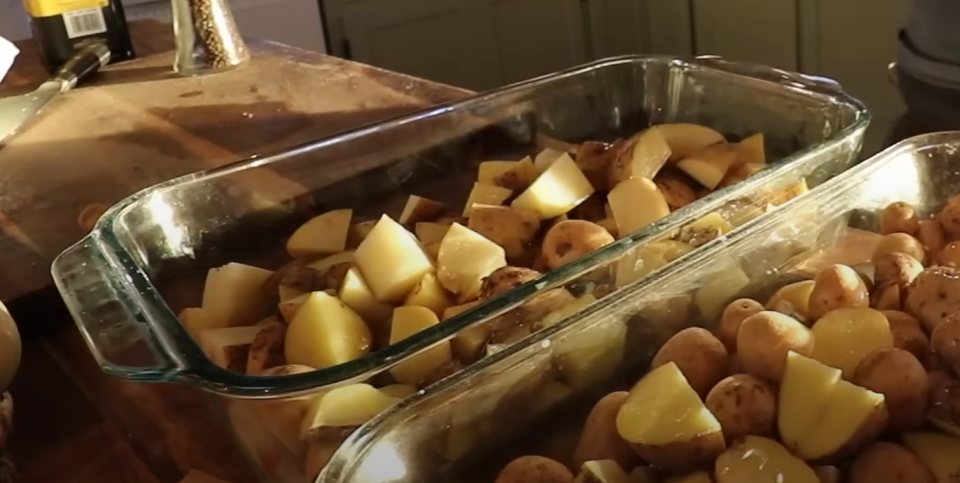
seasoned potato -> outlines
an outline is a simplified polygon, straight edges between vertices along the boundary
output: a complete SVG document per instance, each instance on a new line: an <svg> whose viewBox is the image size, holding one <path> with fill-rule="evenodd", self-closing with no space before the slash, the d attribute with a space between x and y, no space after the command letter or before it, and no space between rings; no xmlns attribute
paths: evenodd
<svg viewBox="0 0 960 483"><path fill-rule="evenodd" d="M910 235L903 233L891 233L883 237L878 244L873 255L874 261L879 257L890 253L894 253L898 252L907 254L922 262L926 261L926 251L923 246L917 239Z"/></svg>
<svg viewBox="0 0 960 483"><path fill-rule="evenodd" d="M505 266L494 271L483 280L479 298L481 300L485 300L504 293L522 284L533 280L542 275L539 271L521 267Z"/></svg>
<svg viewBox="0 0 960 483"><path fill-rule="evenodd" d="M286 361L284 353L284 347L287 325L278 321L266 325L258 332L251 343L246 369L246 374L257 375L270 368L284 365Z"/></svg>
<svg viewBox="0 0 960 483"><path fill-rule="evenodd" d="M952 197L936 217L937 220L943 228L946 235L951 239L956 239L960 238L960 195Z"/></svg>
<svg viewBox="0 0 960 483"><path fill-rule="evenodd" d="M746 372L771 382L780 382L785 368L788 352L792 351L804 355L810 355L814 349L814 339L810 330L800 322L786 315L770 311L764 311L746 318L741 325L737 339L738 355Z"/></svg>
<svg viewBox="0 0 960 483"><path fill-rule="evenodd" d="M960 311L960 273L951 267L932 267L925 270L915 279L904 304L904 311L918 319L928 333L932 332L941 319L949 315Z"/></svg>
<svg viewBox="0 0 960 483"><path fill-rule="evenodd" d="M573 467L580 467L586 462L596 460L614 460L626 471L636 466L641 462L639 458L617 432L616 424L617 414L629 394L625 391L618 391L606 395L596 403L588 416L573 455Z"/></svg>
<svg viewBox="0 0 960 483"><path fill-rule="evenodd" d="M914 207L908 203L904 202L894 202L887 206L881 214L880 221L880 233L884 235L895 233L904 233L910 235L914 235L918 229L918 216Z"/></svg>
<svg viewBox="0 0 960 483"><path fill-rule="evenodd" d="M930 347L929 339L923 331L919 322L913 317L903 312L887 310L882 312L888 321L891 333L893 337L893 347L912 353L928 370L932 369L930 359L934 357Z"/></svg>
<svg viewBox="0 0 960 483"><path fill-rule="evenodd" d="M574 475L562 464L554 460L540 456L522 456L512 461L504 467L496 477L495 483L573 483Z"/></svg>
<svg viewBox="0 0 960 483"><path fill-rule="evenodd" d="M664 168L653 180L660 190L667 202L671 210L677 210L687 205L692 203L698 199L694 186L688 180L687 176L673 169Z"/></svg>
<svg viewBox="0 0 960 483"><path fill-rule="evenodd" d="M943 372L930 373L930 380L929 407L927 413L928 419L941 429L956 434L960 431L960 381Z"/></svg>
<svg viewBox="0 0 960 483"><path fill-rule="evenodd" d="M676 334L667 341L656 354L652 363L652 368L657 368L669 362L675 363L683 374L693 389L702 396L707 395L718 382L725 377L728 364L728 354L726 348L715 336L705 329L693 327L685 329Z"/></svg>
<svg viewBox="0 0 960 483"><path fill-rule="evenodd" d="M559 267L594 251L615 241L612 235L604 228L594 223L584 220L567 220L556 224L550 228L544 237L542 248L542 252L548 265L551 269Z"/></svg>
<svg viewBox="0 0 960 483"><path fill-rule="evenodd" d="M716 331L716 336L724 345L729 353L734 353L737 349L737 337L741 324L746 318L751 316L764 310L764 306L752 299L739 299L730 303L722 314L720 323Z"/></svg>
<svg viewBox="0 0 960 483"><path fill-rule="evenodd" d="M540 228L540 218L537 212L505 206L474 204L470 214L467 227L503 247L506 253L507 258L512 261L521 259L524 255L526 245L532 241Z"/></svg>
<svg viewBox="0 0 960 483"><path fill-rule="evenodd" d="M948 369L952 370L955 375L960 375L960 313L955 313L941 320L931 334L930 341L933 350Z"/></svg>
<svg viewBox="0 0 960 483"><path fill-rule="evenodd" d="M942 226L935 220L920 220L918 226L916 236L924 248L926 253L926 260L936 260L936 258L946 244L946 236L943 231Z"/></svg>
<svg viewBox="0 0 960 483"><path fill-rule="evenodd" d="M816 321L828 312L838 308L869 307L869 295L866 286L858 273L850 267L843 265L834 265L821 271L815 278L815 284L810 294L808 311L811 321Z"/></svg>
<svg viewBox="0 0 960 483"><path fill-rule="evenodd" d="M876 442L862 451L854 460L849 470L849 483L935 483L934 476L924 463L913 452L897 444L886 442Z"/></svg>
<svg viewBox="0 0 960 483"><path fill-rule="evenodd" d="M920 261L912 256L905 253L896 252L874 257L873 264L875 269L874 274L874 281L877 285L890 284L894 284L900 288L901 292L905 295L906 289L913 280L922 272L924 268Z"/></svg>
<svg viewBox="0 0 960 483"><path fill-rule="evenodd" d="M955 241L947 244L942 248L937 257L937 262L941 265L953 268L960 268L960 242Z"/></svg>
<svg viewBox="0 0 960 483"><path fill-rule="evenodd" d="M581 144L576 151L575 163L580 169L594 187L599 190L606 190L610 188L607 183L609 167L614 157L619 150L619 146L601 142L589 141Z"/></svg>
<svg viewBox="0 0 960 483"><path fill-rule="evenodd" d="M710 391L705 400L705 405L715 416L722 426L723 433L728 443L733 443L748 435L765 436L774 434L776 422L776 399L772 387L762 380L749 374L737 374L723 379Z"/></svg>
<svg viewBox="0 0 960 483"><path fill-rule="evenodd" d="M927 404L929 389L928 376L922 364L909 352L895 348L879 350L869 354L860 361L851 381L858 385L884 395L884 401L889 414L888 429L898 432L920 428L924 422L924 414Z"/></svg>

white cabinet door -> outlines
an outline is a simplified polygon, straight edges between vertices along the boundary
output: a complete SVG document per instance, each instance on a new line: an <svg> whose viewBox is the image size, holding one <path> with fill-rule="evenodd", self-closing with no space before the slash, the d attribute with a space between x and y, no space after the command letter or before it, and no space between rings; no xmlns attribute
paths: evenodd
<svg viewBox="0 0 960 483"><path fill-rule="evenodd" d="M528 79L584 63L587 59L584 23L580 0L489 0L486 4L488 19L484 24L484 44L494 50L486 54L492 57L501 84L510 83Z"/></svg>
<svg viewBox="0 0 960 483"><path fill-rule="evenodd" d="M864 148L865 154L879 149L892 124L904 109L896 88L888 81L887 68L890 62L896 60L898 31L906 19L910 2L902 0L801 0L802 25L801 34L803 41L802 70L832 77L839 81L847 92L865 103L873 115Z"/></svg>
<svg viewBox="0 0 960 483"><path fill-rule="evenodd" d="M798 51L798 0L693 0L695 41L697 54L715 54L732 60L754 62L790 70L797 70L799 66ZM849 0L829 0L834 3L847 3Z"/></svg>
<svg viewBox="0 0 960 483"><path fill-rule="evenodd" d="M486 44L495 41L495 33L486 28L482 19L487 17L486 0L366 0L353 2L342 2L338 7L343 34L349 54L352 59L379 67L460 87L475 89L485 89L499 83L498 74L492 71Z"/></svg>

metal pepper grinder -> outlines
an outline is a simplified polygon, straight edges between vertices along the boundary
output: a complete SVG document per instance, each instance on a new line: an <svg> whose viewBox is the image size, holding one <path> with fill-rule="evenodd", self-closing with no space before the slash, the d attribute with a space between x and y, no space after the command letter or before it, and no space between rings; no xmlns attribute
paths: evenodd
<svg viewBox="0 0 960 483"><path fill-rule="evenodd" d="M176 47L175 70L184 75L196 75L224 70L238 66L249 59L249 53L243 40L240 35L228 4L226 0L171 0Z"/></svg>

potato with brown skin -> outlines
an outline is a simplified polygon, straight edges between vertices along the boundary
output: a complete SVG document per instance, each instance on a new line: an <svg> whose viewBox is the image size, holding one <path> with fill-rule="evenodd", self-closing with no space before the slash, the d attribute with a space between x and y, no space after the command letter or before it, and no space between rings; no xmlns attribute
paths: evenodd
<svg viewBox="0 0 960 483"><path fill-rule="evenodd" d="M960 242L955 241L947 244L941 249L936 259L939 265L955 268L960 267Z"/></svg>
<svg viewBox="0 0 960 483"><path fill-rule="evenodd" d="M608 182L608 175L609 167L613 160L622 142L611 144L595 141L587 141L578 146L575 156L575 162L587 178L593 187L600 191L605 191L609 189Z"/></svg>
<svg viewBox="0 0 960 483"><path fill-rule="evenodd" d="M937 426L949 432L956 432L960 426L960 381L944 372L931 373L931 386L929 396L929 404L926 417Z"/></svg>
<svg viewBox="0 0 960 483"><path fill-rule="evenodd" d="M894 284L899 287L901 291L901 295L906 296L906 289L913 280L925 269L920 261L909 254L898 252L877 256L873 258L874 272L874 281L876 285L890 284Z"/></svg>
<svg viewBox="0 0 960 483"><path fill-rule="evenodd" d="M902 309L902 305L901 288L894 283L888 282L879 285L872 291L870 299L870 307L879 310L891 310L898 311Z"/></svg>
<svg viewBox="0 0 960 483"><path fill-rule="evenodd" d="M895 233L904 233L909 235L913 235L917 232L919 219L916 211L914 207L908 203L904 202L894 202L887 206L880 215L880 233L884 235Z"/></svg>
<svg viewBox="0 0 960 483"><path fill-rule="evenodd" d="M596 403L587 418L579 440L573 454L573 466L578 468L588 461L599 460L615 460L624 471L628 471L641 463L640 459L633 451L627 442L622 439L617 431L616 424L617 414L623 402L629 394L625 391L618 391L606 395Z"/></svg>
<svg viewBox="0 0 960 483"><path fill-rule="evenodd" d="M738 333L737 340L738 354L744 370L748 373L770 382L779 382L785 369L787 354L791 350L801 355L810 356L814 346L814 339L811 330L798 321L786 315L770 311L764 311L751 316L744 320Z"/></svg>
<svg viewBox="0 0 960 483"><path fill-rule="evenodd" d="M489 275L483 280L479 297L480 300L486 300L493 297L507 292L518 286L533 280L543 275L535 270L523 267L507 266L496 270Z"/></svg>
<svg viewBox="0 0 960 483"><path fill-rule="evenodd" d="M271 297L278 297L278 291L280 286L286 286L307 293L314 291L328 289L328 280L325 273L307 266L307 262L300 260L295 260L274 271L267 279L264 284L262 291ZM338 289L338 286L332 288Z"/></svg>
<svg viewBox="0 0 960 483"><path fill-rule="evenodd" d="M773 435L776 424L776 398L772 387L763 380L748 374L737 374L723 379L710 391L705 400L705 404L721 424L725 438L729 444L748 435L764 436Z"/></svg>
<svg viewBox="0 0 960 483"><path fill-rule="evenodd" d="M251 343L248 355L246 373L252 375L262 374L264 370L286 364L284 347L287 325L278 321L263 327L256 335Z"/></svg>
<svg viewBox="0 0 960 483"><path fill-rule="evenodd" d="M874 252L872 259L874 260L886 254L899 252L908 254L923 263L926 261L926 251L923 245L917 239L910 235L903 233L891 233L881 238Z"/></svg>
<svg viewBox="0 0 960 483"><path fill-rule="evenodd" d="M563 288L556 288L536 296L522 305L494 319L491 324L490 343L499 344L516 342L537 329L536 325L549 313L554 312L577 300L570 292Z"/></svg>
<svg viewBox="0 0 960 483"><path fill-rule="evenodd" d="M854 460L849 468L848 481L854 483L935 483L934 475L922 460L911 451L904 447L890 442L875 442L860 453Z"/></svg>
<svg viewBox="0 0 960 483"><path fill-rule="evenodd" d="M894 347L912 353L929 371L931 368L931 360L934 356L930 346L929 339L922 329L920 323L913 317L901 311L887 310L882 313L887 318L893 339Z"/></svg>
<svg viewBox="0 0 960 483"><path fill-rule="evenodd" d="M931 334L930 341L932 349L936 353L947 369L951 370L954 375L960 376L960 313L954 313L941 320Z"/></svg>
<svg viewBox="0 0 960 483"><path fill-rule="evenodd" d="M502 469L495 479L495 483L573 483L574 476L569 469L557 461L541 456L523 456L513 460Z"/></svg>
<svg viewBox="0 0 960 483"><path fill-rule="evenodd" d="M664 168L653 180L665 198L671 211L675 211L696 201L698 197L694 187L686 175L674 169L668 168Z"/></svg>
<svg viewBox="0 0 960 483"><path fill-rule="evenodd" d="M287 364L266 369L260 374L266 376L278 376L299 374L316 371L316 369L309 366L298 364Z"/></svg>
<svg viewBox="0 0 960 483"><path fill-rule="evenodd" d="M727 306L722 315L719 325L715 331L716 336L724 345L729 353L732 354L737 350L736 342L741 323L748 317L760 312L764 311L764 306L754 300L745 298L733 301Z"/></svg>
<svg viewBox="0 0 960 483"><path fill-rule="evenodd" d="M947 267L930 267L917 276L904 303L904 311L918 319L928 334L932 332L941 319L947 316L960 311L960 271Z"/></svg>
<svg viewBox="0 0 960 483"><path fill-rule="evenodd" d="M715 385L726 376L726 370L728 366L728 353L724 345L715 336L705 329L696 327L692 327L680 331L668 340L659 350L652 361L651 368L657 368L669 362L674 362L686 378L691 386L701 397L706 396Z"/></svg>
<svg viewBox="0 0 960 483"><path fill-rule="evenodd" d="M810 295L808 313L811 322L816 321L826 313L839 308L869 307L869 295L866 286L858 273L848 266L836 264L822 270L814 279L815 283Z"/></svg>
<svg viewBox="0 0 960 483"><path fill-rule="evenodd" d="M889 414L888 429L897 432L917 429L923 426L929 391L929 381L926 371L917 358L905 350L893 348L875 351L864 357L858 365L851 382L867 389L884 395L884 403Z"/></svg>
<svg viewBox="0 0 960 483"><path fill-rule="evenodd" d="M924 220L919 221L916 237L924 248L926 253L926 260L936 260L936 258L946 244L946 237L940 224L934 219Z"/></svg>
<svg viewBox="0 0 960 483"><path fill-rule="evenodd" d="M940 212L936 216L937 221L939 222L948 238L953 240L960 239L960 195L951 198Z"/></svg>
<svg viewBox="0 0 960 483"><path fill-rule="evenodd" d="M826 466L819 466L813 467L813 469L821 483L841 483L842 477L840 470L836 466L828 465Z"/></svg>
<svg viewBox="0 0 960 483"><path fill-rule="evenodd" d="M544 237L542 248L542 252L549 268L554 269L566 264L594 251L615 241L612 235L604 228L592 222L584 220L567 220L556 224L550 228Z"/></svg>

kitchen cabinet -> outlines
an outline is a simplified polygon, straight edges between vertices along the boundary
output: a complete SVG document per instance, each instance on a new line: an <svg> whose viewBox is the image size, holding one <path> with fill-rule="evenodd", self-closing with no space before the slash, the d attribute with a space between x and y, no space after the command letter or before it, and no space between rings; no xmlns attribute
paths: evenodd
<svg viewBox="0 0 960 483"><path fill-rule="evenodd" d="M789 70L797 70L799 65L798 50L798 3L807 0L693 0L693 18L694 40L698 54L712 54L735 60L753 62Z"/></svg>

